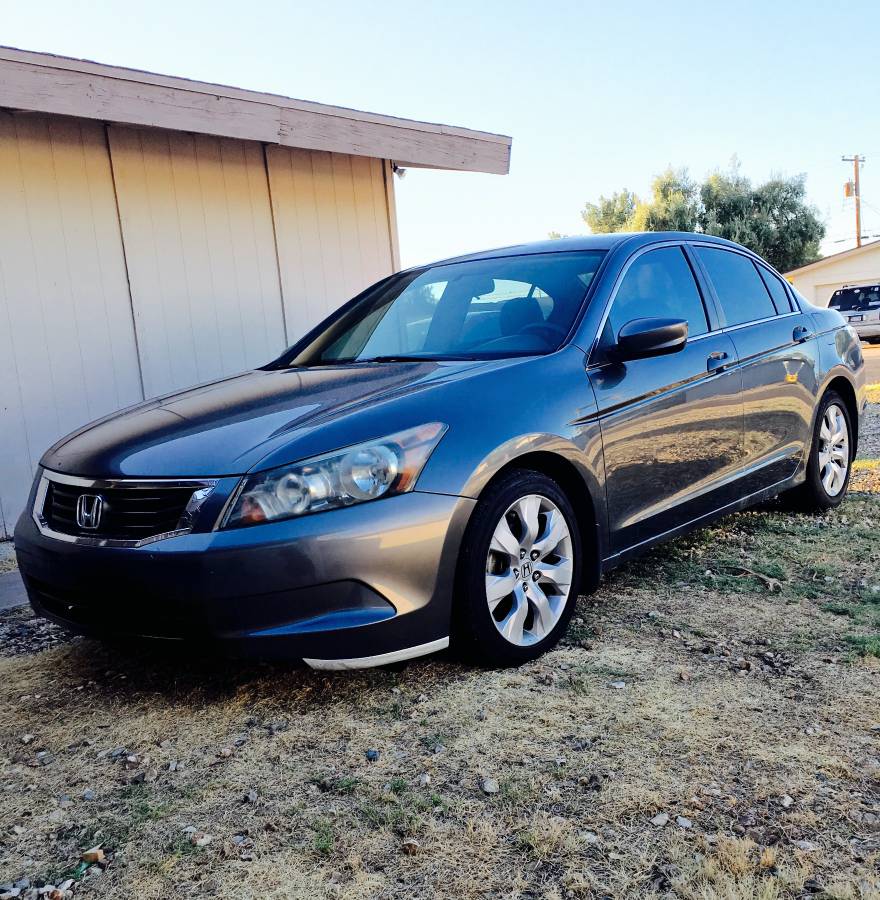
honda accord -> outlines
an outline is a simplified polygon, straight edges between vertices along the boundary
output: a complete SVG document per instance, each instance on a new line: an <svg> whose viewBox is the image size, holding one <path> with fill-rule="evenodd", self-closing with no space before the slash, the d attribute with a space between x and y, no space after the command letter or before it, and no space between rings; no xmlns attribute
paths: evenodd
<svg viewBox="0 0 880 900"><path fill-rule="evenodd" d="M479 253L394 274L354 298L267 366L123 409L64 438L45 453L14 538L19 563L34 610L80 634L210 642L238 653L301 658L313 667L335 669L381 665L438 651L449 645L486 665L512 665L534 658L556 643L567 627L579 594L596 586L603 573L635 554L720 516L780 494L804 509L823 510L839 505L846 493L866 399L860 341L836 310L813 308L764 261L740 245L704 235L658 232L572 238Z"/></svg>

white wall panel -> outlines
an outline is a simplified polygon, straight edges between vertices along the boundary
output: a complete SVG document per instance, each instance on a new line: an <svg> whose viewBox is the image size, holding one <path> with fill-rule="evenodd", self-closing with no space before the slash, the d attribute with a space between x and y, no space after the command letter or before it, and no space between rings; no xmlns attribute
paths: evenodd
<svg viewBox="0 0 880 900"><path fill-rule="evenodd" d="M382 160L317 151L269 147L266 151L288 335L292 342L336 308L369 285L393 272L393 263L389 215Z"/></svg>
<svg viewBox="0 0 880 900"><path fill-rule="evenodd" d="M154 396L267 363L286 346L279 280L267 179L261 144L174 132L109 126L109 135L146 395Z"/></svg>
<svg viewBox="0 0 880 900"><path fill-rule="evenodd" d="M36 462L45 449L64 434L89 421L142 398L127 279L104 129L100 123L33 115L15 115L0 111L0 408L0 506L8 534L24 505Z"/></svg>

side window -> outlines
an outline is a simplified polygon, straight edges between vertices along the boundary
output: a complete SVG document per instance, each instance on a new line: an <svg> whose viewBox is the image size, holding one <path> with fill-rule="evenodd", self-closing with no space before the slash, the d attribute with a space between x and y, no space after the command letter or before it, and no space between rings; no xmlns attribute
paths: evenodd
<svg viewBox="0 0 880 900"><path fill-rule="evenodd" d="M782 314L792 311L787 291L780 279L764 267L759 265L757 267L762 279L770 294L777 313Z"/></svg>
<svg viewBox="0 0 880 900"><path fill-rule="evenodd" d="M647 252L637 258L627 271L618 289L608 317L603 343L612 343L623 325L634 319L649 317L683 318L688 321L690 337L708 332L708 321L703 303L689 264L680 247L668 247Z"/></svg>
<svg viewBox="0 0 880 900"><path fill-rule="evenodd" d="M732 326L774 316L776 311L767 289L749 258L741 254L722 249L698 247L697 252L708 272L725 315L727 325Z"/></svg>

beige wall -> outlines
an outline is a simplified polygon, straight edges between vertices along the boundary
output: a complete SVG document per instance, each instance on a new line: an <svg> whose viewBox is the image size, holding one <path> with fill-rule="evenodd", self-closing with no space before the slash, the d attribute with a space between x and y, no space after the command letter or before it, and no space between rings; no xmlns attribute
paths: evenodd
<svg viewBox="0 0 880 900"><path fill-rule="evenodd" d="M262 146L256 143L181 133L110 126L109 135L146 397L160 395L180 387L206 381L262 364L280 353L286 344L275 243Z"/></svg>
<svg viewBox="0 0 880 900"><path fill-rule="evenodd" d="M396 232L389 164L382 159L264 146L259 143L155 129L138 129L60 117L0 113L0 536L9 535L25 502L37 459L56 439L86 422L130 403L266 363L334 308L397 267Z"/></svg>
<svg viewBox="0 0 880 900"><path fill-rule="evenodd" d="M845 284L880 283L880 240L876 246L865 249L862 253L824 261L815 267L800 273L790 274L786 276L790 283L809 301L820 306L827 306L833 292Z"/></svg>
<svg viewBox="0 0 880 900"><path fill-rule="evenodd" d="M267 158L287 325L290 339L298 338L338 306L340 298L350 298L397 267L392 243L386 191L386 163L382 160L316 151L267 147Z"/></svg>
<svg viewBox="0 0 880 900"><path fill-rule="evenodd" d="M11 536L15 521L24 506L38 457L59 437L82 424L142 398L128 288L109 158L103 124L78 120L13 115L0 111L0 538L5 530Z"/></svg>

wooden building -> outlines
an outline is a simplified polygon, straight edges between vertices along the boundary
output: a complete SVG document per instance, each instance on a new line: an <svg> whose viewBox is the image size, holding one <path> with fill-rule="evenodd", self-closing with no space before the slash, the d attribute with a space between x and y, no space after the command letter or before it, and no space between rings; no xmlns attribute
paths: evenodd
<svg viewBox="0 0 880 900"><path fill-rule="evenodd" d="M0 47L0 538L10 535L25 502L37 459L58 437L89 421L136 402L268 362L332 309L399 266L392 165L507 173L511 142L508 137L380 115L40 53Z"/></svg>

